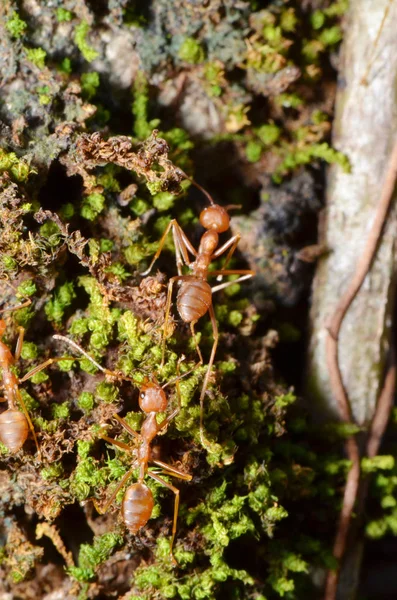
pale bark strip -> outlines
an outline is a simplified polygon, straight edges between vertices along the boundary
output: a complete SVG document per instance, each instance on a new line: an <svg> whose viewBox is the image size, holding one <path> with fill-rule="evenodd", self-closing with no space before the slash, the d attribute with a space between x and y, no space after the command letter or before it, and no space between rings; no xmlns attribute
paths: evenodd
<svg viewBox="0 0 397 600"><path fill-rule="evenodd" d="M327 199L320 240L328 246L331 253L319 263L313 287L313 302L311 314L311 337L308 370L308 393L314 400L318 414L338 417L337 401L332 394L325 352L326 324L340 297L349 285L372 225L386 167L397 132L397 2L386 0L352 0L349 13L341 57L333 142L336 148L346 153L352 163L352 174L344 174L339 167L332 168L329 173ZM354 420L361 425L370 422L381 388L385 359L388 351L395 269L396 209L392 208L372 267L344 320L339 337L339 362L344 386L350 401ZM377 46L373 47L385 12L390 7ZM361 82L366 75L368 85ZM371 66L367 74L368 62Z"/></svg>

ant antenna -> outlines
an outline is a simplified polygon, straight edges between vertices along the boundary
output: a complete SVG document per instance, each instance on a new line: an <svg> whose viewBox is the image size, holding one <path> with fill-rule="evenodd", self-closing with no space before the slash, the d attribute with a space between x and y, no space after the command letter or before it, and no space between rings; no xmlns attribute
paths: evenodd
<svg viewBox="0 0 397 600"><path fill-rule="evenodd" d="M226 211L233 210L240 210L242 207L242 205L235 205L231 204L233 205L228 205L223 207Z"/></svg>
<svg viewBox="0 0 397 600"><path fill-rule="evenodd" d="M181 170L181 171L186 179L187 179L198 189L206 196L210 204L210 205L214 206L216 204L215 203L211 195L199 184L192 178L187 175L186 173Z"/></svg>
<svg viewBox="0 0 397 600"><path fill-rule="evenodd" d="M129 377L125 376L120 373L107 369L103 367L90 355L81 347L77 343L65 336L59 335L57 334L52 337L55 339L61 340L67 343L89 360L93 364L102 372L106 375L122 380L129 381L136 385L135 380Z"/></svg>
<svg viewBox="0 0 397 600"><path fill-rule="evenodd" d="M86 357L93 364L101 371L106 374L109 371L103 367L92 357L82 348L75 342L65 336L59 335L57 334L52 336L55 339L61 340L67 343L76 350Z"/></svg>

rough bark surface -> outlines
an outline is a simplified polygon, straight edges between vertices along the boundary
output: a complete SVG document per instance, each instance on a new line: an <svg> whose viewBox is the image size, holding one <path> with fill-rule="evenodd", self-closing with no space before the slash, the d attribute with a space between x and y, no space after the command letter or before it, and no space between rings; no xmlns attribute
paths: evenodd
<svg viewBox="0 0 397 600"><path fill-rule="evenodd" d="M328 246L329 254L320 261L313 285L313 300L311 314L311 336L308 365L308 385L310 396L316 400L318 410L322 415L335 416L339 413L331 391L325 355L325 328L338 300L349 284L366 241L374 216L387 163L397 132L396 79L397 71L397 38L395 34L395 25L397 21L397 4L388 0L352 0L342 49L334 128L334 146L348 155L351 162L351 174L344 174L339 167L330 168L326 209L320 229L320 242ZM339 339L339 358L344 384L351 403L353 415L358 424L363 425L371 419L382 383L384 363L388 352L395 270L396 210L392 207L374 263L357 297L350 308L343 323Z"/></svg>

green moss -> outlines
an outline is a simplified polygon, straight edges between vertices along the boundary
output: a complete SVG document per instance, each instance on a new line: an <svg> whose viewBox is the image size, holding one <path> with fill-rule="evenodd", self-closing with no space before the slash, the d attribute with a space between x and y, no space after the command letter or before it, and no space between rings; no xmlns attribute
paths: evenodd
<svg viewBox="0 0 397 600"><path fill-rule="evenodd" d="M256 134L261 141L265 146L269 146L276 143L279 138L281 133L281 129L277 126L273 124L264 124L256 130Z"/></svg>
<svg viewBox="0 0 397 600"><path fill-rule="evenodd" d="M12 257L10 256L5 255L1 257L1 261L5 271L12 271L16 269L18 265L17 261Z"/></svg>
<svg viewBox="0 0 397 600"><path fill-rule="evenodd" d="M144 214L145 212L149 210L150 206L149 203L144 200L140 198L134 198L133 201L130 206L131 210L136 216L140 216ZM132 264L134 263L129 263Z"/></svg>
<svg viewBox="0 0 397 600"><path fill-rule="evenodd" d="M245 151L247 159L249 162L253 163L257 162L261 158L262 150L262 145L256 141L255 140L251 140L247 143Z"/></svg>
<svg viewBox="0 0 397 600"><path fill-rule="evenodd" d="M72 64L70 58L66 57L62 60L62 61L58 68L60 69L58 70L68 75L70 75L72 72Z"/></svg>
<svg viewBox="0 0 397 600"><path fill-rule="evenodd" d="M107 191L112 192L120 192L120 186L118 181L115 176L115 172L113 168L115 165L107 165L105 168L105 172L100 175L97 179L99 185L102 185Z"/></svg>
<svg viewBox="0 0 397 600"><path fill-rule="evenodd" d="M18 158L14 152L8 153L0 147L0 173L8 172L12 179L18 182L25 182L28 178L30 174L36 172L30 169L29 165L24 161Z"/></svg>
<svg viewBox="0 0 397 600"><path fill-rule="evenodd" d="M16 296L22 298L28 298L36 293L37 289L36 283L31 279L26 279L18 286Z"/></svg>
<svg viewBox="0 0 397 600"><path fill-rule="evenodd" d="M95 403L95 398L93 394L89 392L82 392L79 397L77 402L79 407L86 412L90 412L93 408Z"/></svg>
<svg viewBox="0 0 397 600"><path fill-rule="evenodd" d="M273 178L276 183L280 183L283 177L298 166L310 163L315 159L321 159L330 164L338 164L346 173L350 172L350 163L348 157L344 154L331 148L328 143L324 142L322 143L316 143L305 146L299 146L292 148L290 152L286 154L282 162L277 169L273 176Z"/></svg>
<svg viewBox="0 0 397 600"><path fill-rule="evenodd" d="M125 266L121 263L113 263L113 264L106 268L106 273L108 273L114 275L121 283L130 277L130 273L126 270Z"/></svg>
<svg viewBox="0 0 397 600"><path fill-rule="evenodd" d="M313 28L313 29L318 30L322 28L325 22L326 18L324 11L320 10L316 10L311 14L310 18L311 24Z"/></svg>
<svg viewBox="0 0 397 600"><path fill-rule="evenodd" d="M149 121L148 116L149 92L147 80L143 71L139 71L135 77L133 90L134 94L134 99L132 105L132 113L134 117L134 132L137 138L142 140L150 136L152 132L161 122L157 119ZM152 182L160 185L158 192L162 191L162 182ZM149 183L146 184L149 188Z"/></svg>
<svg viewBox="0 0 397 600"><path fill-rule="evenodd" d="M21 19L16 11L13 11L8 19L7 19L5 24L6 28L12 37L19 38L24 34L27 27L27 23Z"/></svg>
<svg viewBox="0 0 397 600"><path fill-rule="evenodd" d="M178 53L178 57L183 61L192 64L198 64L204 61L205 56L204 51L198 41L193 38L186 38L182 43L179 49Z"/></svg>
<svg viewBox="0 0 397 600"><path fill-rule="evenodd" d="M81 84L82 92L85 98L89 100L94 97L100 84L100 80L99 75L97 72L82 73L80 80Z"/></svg>
<svg viewBox="0 0 397 600"><path fill-rule="evenodd" d="M62 7L60 7L56 9L56 17L58 22L68 22L72 20L73 18L73 13L70 11Z"/></svg>
<svg viewBox="0 0 397 600"><path fill-rule="evenodd" d="M89 24L85 21L81 21L75 28L74 37L74 41L84 58L87 62L91 62L99 57L99 53L88 43L87 38L90 28Z"/></svg>
<svg viewBox="0 0 397 600"><path fill-rule="evenodd" d="M113 241L109 239L101 238L100 241L100 252L110 252L113 248L114 247L114 243Z"/></svg>
<svg viewBox="0 0 397 600"><path fill-rule="evenodd" d="M237 310L233 310L229 312L228 321L228 323L234 327L238 327L238 325L242 322L243 318L243 314L239 311Z"/></svg>
<svg viewBox="0 0 397 600"><path fill-rule="evenodd" d="M22 397L22 399L28 411L29 412L30 412L35 409L36 409L40 406L39 402L32 397L24 388L20 388L20 392Z"/></svg>
<svg viewBox="0 0 397 600"><path fill-rule="evenodd" d="M30 342L24 341L22 349L21 354L22 359L27 360L31 360L37 358L38 354L38 350L37 346L34 342Z"/></svg>
<svg viewBox="0 0 397 600"><path fill-rule="evenodd" d="M171 194L167 192L160 192L153 197L153 204L156 209L160 211L168 211L174 205L175 199L175 195Z"/></svg>
<svg viewBox="0 0 397 600"><path fill-rule="evenodd" d="M340 27L336 25L332 27L327 28L322 31L318 37L318 39L325 47L337 44L342 40L343 35Z"/></svg>
<svg viewBox="0 0 397 600"><path fill-rule="evenodd" d="M86 544L82 544L80 547L78 562L78 566L69 568L68 571L70 575L79 581L89 581L94 578L98 566L105 561L122 542L124 537L119 534L115 533L106 533L100 536L96 536L92 545Z"/></svg>
<svg viewBox="0 0 397 600"><path fill-rule="evenodd" d="M26 55L29 60L40 69L43 69L45 66L46 51L44 49L40 48L36 48L28 49L30 48L25 48Z"/></svg>
<svg viewBox="0 0 397 600"><path fill-rule="evenodd" d="M33 384L39 384L43 383L49 379L49 377L44 371L40 371L31 377L30 380Z"/></svg>
<svg viewBox="0 0 397 600"><path fill-rule="evenodd" d="M393 456L385 456L379 455L372 458L363 458L361 462L362 469L364 473L369 473L374 472L378 470L392 470L395 465L395 461Z"/></svg>
<svg viewBox="0 0 397 600"><path fill-rule="evenodd" d="M88 220L93 221L100 213L104 209L105 203L105 197L101 193L95 192L83 198L81 206L80 213L82 217Z"/></svg>
<svg viewBox="0 0 397 600"><path fill-rule="evenodd" d="M104 381L97 386L96 390L96 394L100 400L104 402L111 403L117 400L119 393L118 388L114 384Z"/></svg>
<svg viewBox="0 0 397 600"><path fill-rule="evenodd" d="M60 419L65 419L69 417L70 415L70 411L69 404L67 401L60 404L53 403L51 406L51 411L53 418Z"/></svg>
<svg viewBox="0 0 397 600"><path fill-rule="evenodd" d="M53 297L45 306L45 312L49 320L58 323L62 321L65 311L72 303L76 296L73 282L67 282L57 288Z"/></svg>
<svg viewBox="0 0 397 600"><path fill-rule="evenodd" d="M296 16L295 11L292 7L282 11L280 19L280 25L283 30L287 32L294 32L298 23L298 20Z"/></svg>
<svg viewBox="0 0 397 600"><path fill-rule="evenodd" d="M50 480L55 480L60 478L64 475L64 470L62 462L54 462L43 469L42 469L40 473L42 478L47 481Z"/></svg>

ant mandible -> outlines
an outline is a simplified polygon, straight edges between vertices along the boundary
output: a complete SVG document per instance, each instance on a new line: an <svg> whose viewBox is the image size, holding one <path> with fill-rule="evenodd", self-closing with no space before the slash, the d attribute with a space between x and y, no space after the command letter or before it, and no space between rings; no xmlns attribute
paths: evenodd
<svg viewBox="0 0 397 600"><path fill-rule="evenodd" d="M163 330L162 353L162 366L164 363L166 338L171 307L173 287L177 282L180 286L177 296L177 310L183 321L190 324L191 332L201 364L203 363L201 351L196 341L194 327L198 320L208 312L210 317L213 333L213 344L200 395L200 436L203 446L209 448L204 435L203 419L204 407L204 400L212 367L215 357L219 336L212 300L213 293L250 278L256 273L252 270L226 269L237 247L240 238L239 234L233 235L229 240L219 247L219 234L227 231L230 227L230 220L227 210L235 206L229 206L225 207L215 204L210 194L196 182L184 174L208 199L210 206L205 208L200 214L200 223L206 230L202 236L197 251L192 245L176 219L170 221L159 243L159 247L148 269L141 274L144 276L148 275L162 251L168 233L172 229L178 275L170 278L168 289ZM238 279L219 284L211 288L207 281L209 276L216 275L219 279L227 275L241 275ZM209 271L210 263L229 251L221 269ZM192 274L182 275L182 265L187 265ZM189 257L189 252L194 258L192 263Z"/></svg>
<svg viewBox="0 0 397 600"><path fill-rule="evenodd" d="M18 378L12 370L13 365L19 360L22 349L25 331L23 327L19 327L18 337L14 356L8 347L4 342L0 340L0 368L4 393L4 398L0 398L0 402L7 402L9 408L0 414L0 442L4 444L11 453L16 453L21 449L27 438L30 429L36 446L39 460L41 461L41 452L34 427L19 389L19 385L29 379L34 375L54 363L70 357L63 357L51 358L36 366L21 378ZM28 299L23 303L14 307L2 309L0 313L14 311L29 306L32 300ZM4 320L0 318L0 338L4 335L6 328L6 324ZM17 408L18 404L22 409L22 411Z"/></svg>
<svg viewBox="0 0 397 600"><path fill-rule="evenodd" d="M167 482L156 473L149 470L149 463L161 468L161 474L175 477L187 481L191 480L192 476L183 472L169 464L154 458L152 454L151 444L155 437L167 427L180 411L181 403L179 380L193 371L194 369L188 371L181 376L179 372L179 364L185 357L181 357L178 363L176 378L162 386L156 381L150 381L146 379L139 389L139 406L146 416L139 433L132 429L124 419L115 414L113 416L128 433L136 439L139 445L129 445L104 435L100 437L122 450L134 456L133 465L130 470L126 473L102 507L94 498L93 502L96 509L100 514L106 513L120 491L131 477L138 466L139 470L138 481L127 488L122 501L121 512L124 523L128 530L133 534L146 525L152 514L154 503L153 495L150 489L144 482L146 475L169 489L175 494L174 512L170 550L170 557L173 564L177 564L173 554L173 548L177 527L177 521L179 509L179 489ZM63 340L80 352L107 376L134 381L130 379L116 372L104 368L77 344L65 336L53 335L55 339ZM167 411L168 401L165 388L175 383L178 406L158 424L156 414Z"/></svg>

